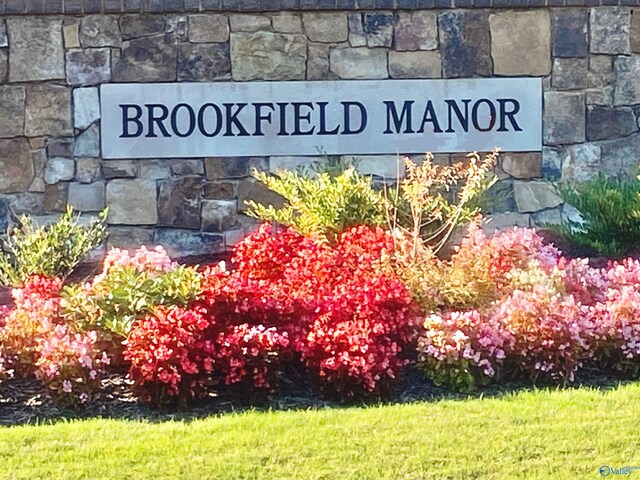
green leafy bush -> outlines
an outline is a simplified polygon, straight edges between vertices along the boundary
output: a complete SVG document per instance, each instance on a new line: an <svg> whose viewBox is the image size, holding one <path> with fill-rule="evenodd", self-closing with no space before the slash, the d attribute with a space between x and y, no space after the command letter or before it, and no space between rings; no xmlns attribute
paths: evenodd
<svg viewBox="0 0 640 480"><path fill-rule="evenodd" d="M584 222L578 222L566 219L562 225L550 228L576 244L591 248L601 255L617 257L632 252L640 247L640 180L636 179L608 178L601 174L585 183L558 185L558 192L565 202L578 210Z"/></svg>
<svg viewBox="0 0 640 480"><path fill-rule="evenodd" d="M152 312L157 305L175 305L185 307L200 292L200 276L195 268L172 263L162 246L150 251L143 246L132 255L125 251L114 249L109 251L104 262L103 272L94 278L91 283L67 286L63 291L63 314L72 323L83 328L96 327L109 331L117 336L126 338L135 320Z"/></svg>
<svg viewBox="0 0 640 480"><path fill-rule="evenodd" d="M43 275L49 277L67 277L89 252L103 243L107 235L106 220L107 210L100 213L97 219L93 220L86 226L79 223L79 215L74 215L73 208L69 207L58 221L50 226L37 228L30 217L25 215L20 218L18 225L9 230L3 246L3 252L0 256L0 284L17 286L22 285L31 275Z"/></svg>
<svg viewBox="0 0 640 480"><path fill-rule="evenodd" d="M287 202L283 208L276 208L271 205L263 205L250 201L246 203L250 206L249 214L264 221L276 222L293 228L304 235L315 234L331 237L351 227L359 225L378 226L386 224L386 202L383 195L372 188L370 179L360 174L353 168L348 168L337 176L325 172L319 173L315 177L307 176L300 172L282 171L275 175L255 171L253 174L257 180L285 198Z"/></svg>

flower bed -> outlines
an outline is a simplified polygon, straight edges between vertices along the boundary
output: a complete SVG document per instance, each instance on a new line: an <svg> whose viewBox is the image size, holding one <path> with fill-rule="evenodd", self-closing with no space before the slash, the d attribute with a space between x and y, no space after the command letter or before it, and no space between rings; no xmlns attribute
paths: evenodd
<svg viewBox="0 0 640 480"><path fill-rule="evenodd" d="M640 365L640 261L628 259L597 266L576 258L567 258L532 229L514 228L488 237L478 225L479 198L494 182L489 173L498 157L496 152L483 159L472 153L465 164L438 166L429 154L420 165L406 160L407 175L394 189L379 191L352 166L341 171L334 168L309 176L294 171L273 176L255 173L257 179L284 196L288 202L281 208L251 204L250 213L267 221L235 247L228 270L224 262L201 268L175 263L161 247L130 252L111 248L99 273L88 282L75 283L67 278L84 254L104 239L106 212L87 227L80 225L69 210L50 230L33 228L28 218L9 234L8 253L0 257L0 281L14 283L13 304L0 310L0 386L4 378L38 379L51 397L61 405L85 405L100 395L101 377L126 371L133 396L153 405L186 405L195 399L234 392L247 396L265 395L301 379L322 397L340 400L390 397L409 364L436 385L466 391L484 385L508 382L571 383L584 370L636 378ZM471 225L448 259L437 256L455 228Z"/></svg>
<svg viewBox="0 0 640 480"><path fill-rule="evenodd" d="M91 401L100 388L100 377L128 369L134 394L146 403L183 405L212 391L274 391L290 371L303 372L315 391L330 398L345 399L390 395L407 364L416 364L432 382L460 391L507 381L570 383L584 367L636 377L640 363L640 261L626 260L596 269L583 260L566 258L532 230L515 228L489 237L473 226L449 261L431 257L430 264L420 267L431 274L428 284L405 283L406 268L397 252L403 242L377 227L352 227L332 241L265 224L236 247L230 271L222 264L198 270L172 262L162 248L133 252L111 251L105 260L103 271L87 284L62 286L61 279L34 276L13 292L14 307L3 309L0 331L2 377L38 378L58 404L77 406Z"/></svg>

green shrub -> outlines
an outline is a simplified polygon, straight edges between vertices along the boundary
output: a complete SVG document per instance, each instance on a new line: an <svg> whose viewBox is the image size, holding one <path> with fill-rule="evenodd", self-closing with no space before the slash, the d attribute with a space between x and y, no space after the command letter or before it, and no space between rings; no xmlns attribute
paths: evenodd
<svg viewBox="0 0 640 480"><path fill-rule="evenodd" d="M154 311L157 305L176 305L184 307L200 292L200 276L195 268L176 265L166 271L154 272L130 266L112 269L105 274L97 277L89 284L67 286L63 291L63 314L73 324L83 329L98 327L111 332L117 336L126 338L135 320Z"/></svg>
<svg viewBox="0 0 640 480"><path fill-rule="evenodd" d="M370 179L360 174L353 168L348 168L337 176L322 172L313 177L295 171L282 171L275 175L255 171L253 174L256 179L285 198L287 203L281 209L270 205L261 205L252 201L246 202L250 208L249 214L264 221L271 221L289 226L303 234L316 234L331 237L353 226L361 225L378 226L386 224L386 202L383 195L372 188Z"/></svg>
<svg viewBox="0 0 640 480"><path fill-rule="evenodd" d="M562 225L550 228L576 244L591 248L601 255L610 256L619 256L632 252L640 246L640 180L636 179L608 178L601 174L585 183L558 185L558 192L564 201L577 209L584 222L578 222L566 219Z"/></svg>
<svg viewBox="0 0 640 480"><path fill-rule="evenodd" d="M28 215L20 217L18 225L10 229L3 246L3 252L0 256L0 284L17 286L23 284L29 276L38 274L50 277L66 278L89 252L103 243L107 235L106 221L107 211L102 212L86 226L78 223L79 215L74 215L73 208L69 207L57 222L47 227L36 228Z"/></svg>

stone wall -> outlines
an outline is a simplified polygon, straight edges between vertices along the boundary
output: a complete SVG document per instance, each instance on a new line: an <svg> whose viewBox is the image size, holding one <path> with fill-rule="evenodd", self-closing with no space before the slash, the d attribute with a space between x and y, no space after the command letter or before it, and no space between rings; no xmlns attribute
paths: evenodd
<svg viewBox="0 0 640 480"><path fill-rule="evenodd" d="M84 212L96 212L108 205L112 244L121 245L157 243L167 246L175 256L223 250L238 241L254 223L244 215L244 199L274 199L272 194L250 180L250 169L272 170L294 167L314 159L281 157L101 160L99 136L99 84L111 82L167 82L489 77L494 76L532 76L544 78L544 152L503 154L495 190L507 199L495 208L494 225L530 225L559 221L562 215L571 215L546 181L588 179L598 172L632 174L638 162L640 99L640 10L619 6L510 9L493 7L461 9L302 11L235 13L230 11L165 13L121 13L129 3L96 2L85 0L79 10L66 8L74 2L58 2L66 12L104 11L111 4L118 14L27 15L28 5L53 6L56 2L16 2L1 0L0 35L0 228L6 227L10 212L34 214L43 223L51 220L69 204ZM360 156L361 171L388 178L396 175L395 156ZM438 154L438 162L458 161L460 155ZM192 8L206 9L204 0Z"/></svg>

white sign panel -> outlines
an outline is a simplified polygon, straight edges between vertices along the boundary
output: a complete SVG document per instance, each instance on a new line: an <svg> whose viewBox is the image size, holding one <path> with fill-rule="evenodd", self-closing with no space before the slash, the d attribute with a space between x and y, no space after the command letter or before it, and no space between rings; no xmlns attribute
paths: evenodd
<svg viewBox="0 0 640 480"><path fill-rule="evenodd" d="M101 86L101 137L103 158L160 158L222 156L315 155L319 152L329 154L378 154L489 151L495 147L512 152L541 150L542 122L542 91L541 78L495 78L491 79L340 81L288 82L132 84L106 84Z"/></svg>

